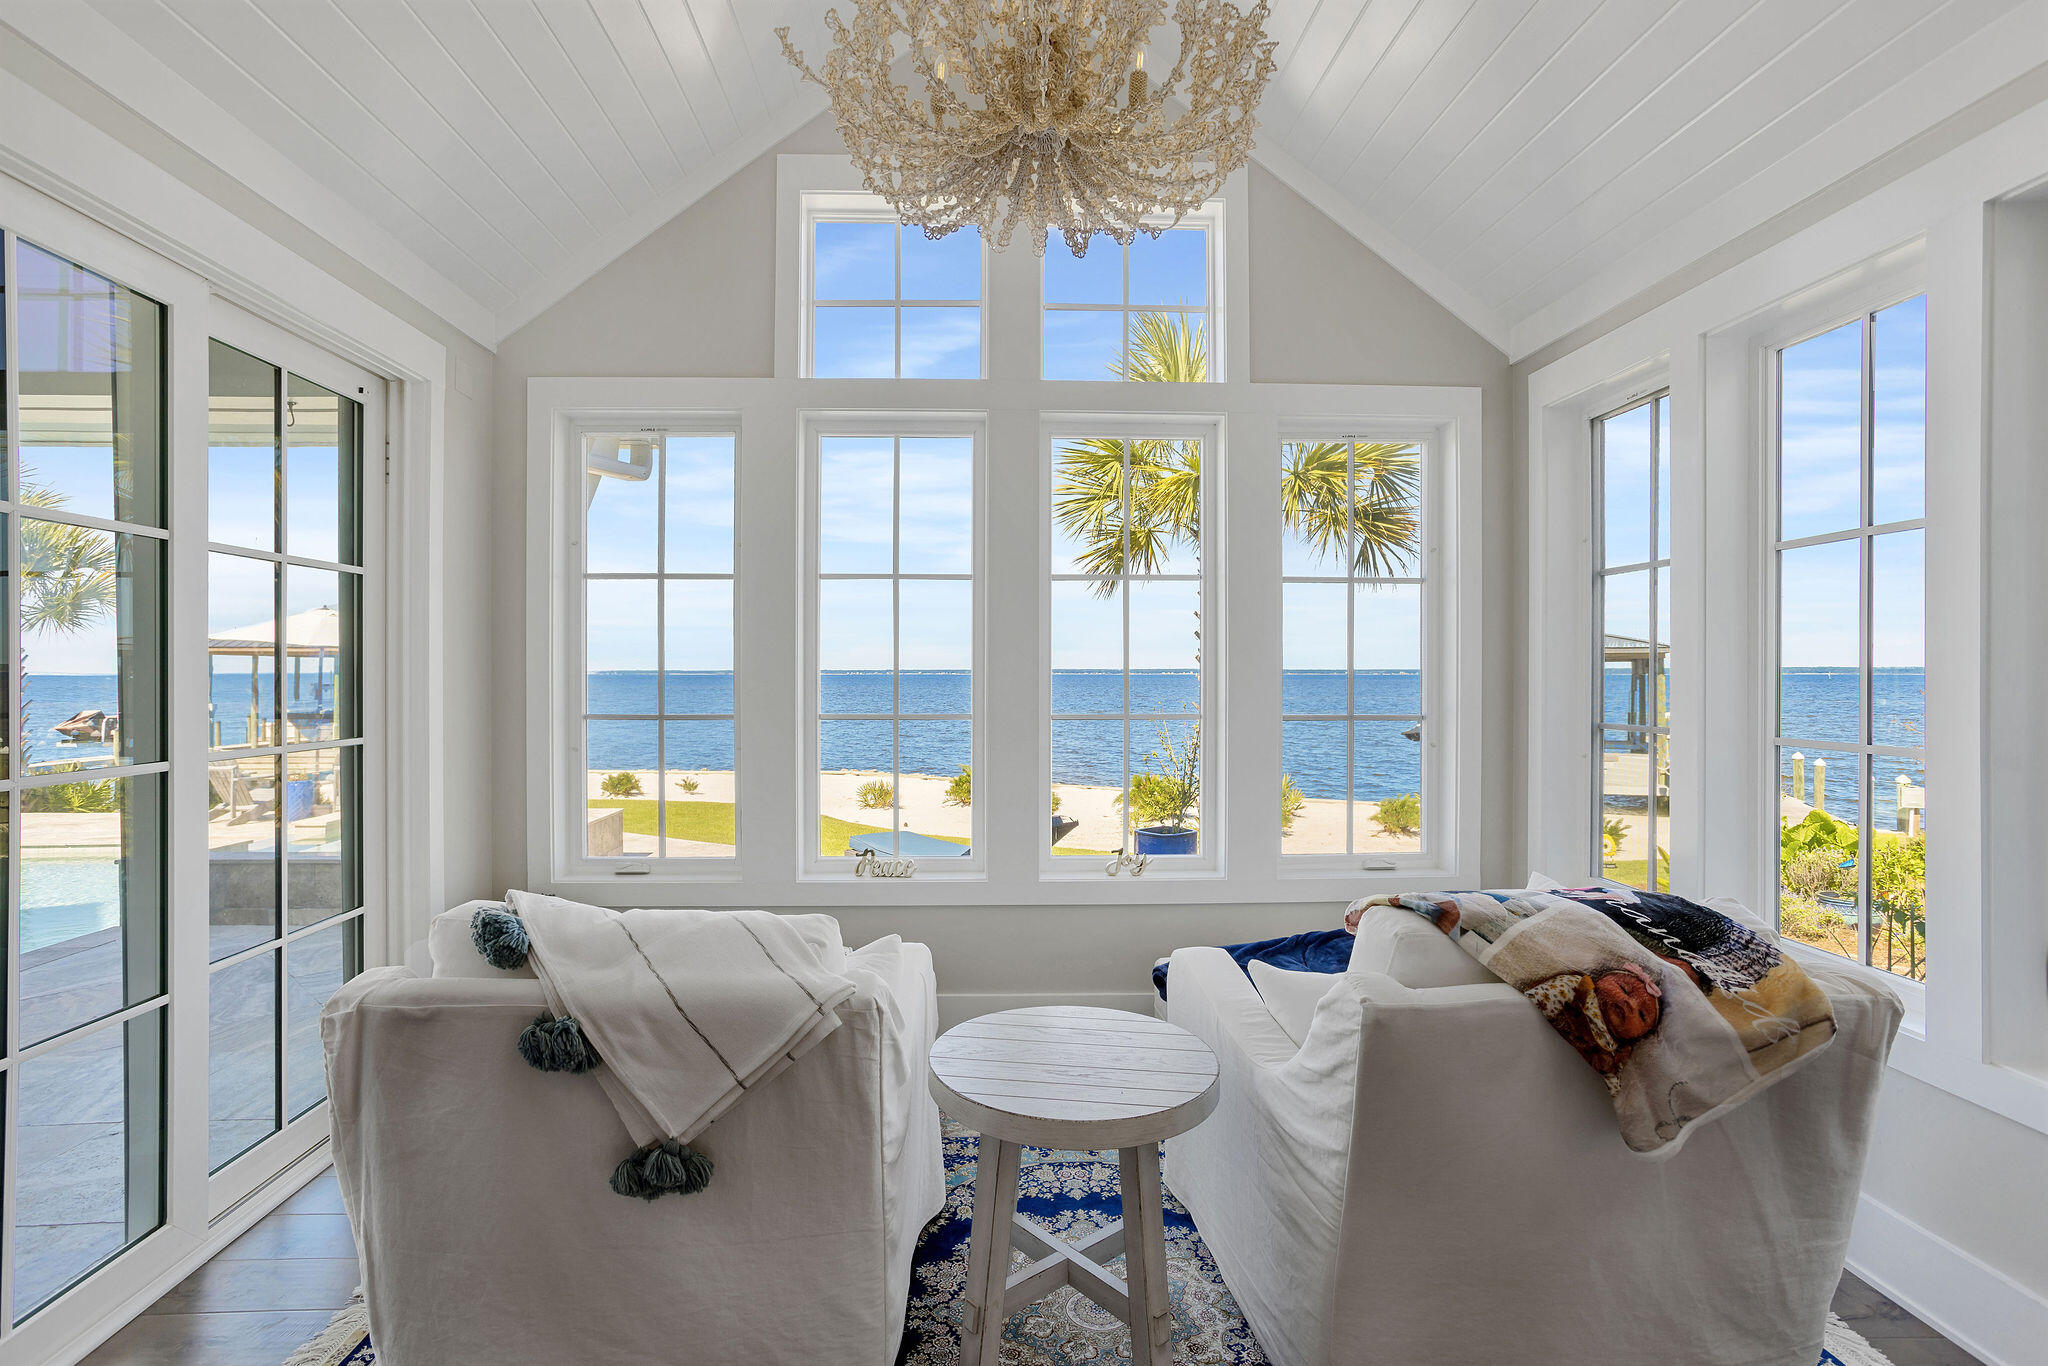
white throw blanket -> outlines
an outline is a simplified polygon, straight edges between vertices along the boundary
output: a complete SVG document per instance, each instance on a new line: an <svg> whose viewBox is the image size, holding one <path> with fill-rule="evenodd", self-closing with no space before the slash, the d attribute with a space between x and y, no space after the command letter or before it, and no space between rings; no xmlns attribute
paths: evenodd
<svg viewBox="0 0 2048 1366"><path fill-rule="evenodd" d="M851 979L827 967L816 948L779 915L757 910L714 911L667 909L616 911L516 890L506 900L523 924L530 943L530 961L551 1010L560 1019L574 1019L598 1058L593 1072L645 1159L666 1145L672 1152L839 1027L838 1006L857 990ZM620 1190L650 1198L662 1190Z"/></svg>

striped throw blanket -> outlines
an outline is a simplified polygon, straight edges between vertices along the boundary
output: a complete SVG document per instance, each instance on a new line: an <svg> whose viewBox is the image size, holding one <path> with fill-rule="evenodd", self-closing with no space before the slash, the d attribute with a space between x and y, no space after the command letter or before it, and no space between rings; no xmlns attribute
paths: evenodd
<svg viewBox="0 0 2048 1366"><path fill-rule="evenodd" d="M758 910L606 909L516 890L506 896L553 1018L536 1021L518 1041L523 1054L542 1070L589 1071L609 1097L638 1149L624 1158L611 1178L614 1191L646 1199L701 1189L711 1178L710 1162L687 1145L708 1125L839 1027L838 1007L857 989L781 916ZM478 949L491 954L479 912Z"/></svg>
<svg viewBox="0 0 2048 1366"><path fill-rule="evenodd" d="M1601 887L1579 889L1412 893L1364 898L1347 911L1347 926L1355 931L1362 911L1373 904L1403 908L1429 920L1503 981L1521 991L1605 1081L1629 1148L1645 1153L1673 1152L1694 1125L1720 1115L1787 1075L1834 1038L1835 1022L1828 996L1769 938L1711 909L1673 895Z"/></svg>

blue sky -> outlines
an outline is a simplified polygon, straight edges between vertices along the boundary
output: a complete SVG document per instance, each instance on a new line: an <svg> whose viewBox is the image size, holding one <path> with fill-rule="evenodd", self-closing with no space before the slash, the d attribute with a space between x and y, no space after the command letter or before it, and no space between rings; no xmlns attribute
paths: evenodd
<svg viewBox="0 0 2048 1366"><path fill-rule="evenodd" d="M642 481L600 478L587 514L586 561L592 573L731 573L734 517L733 438L729 435L668 436L665 443L665 471ZM651 580L591 580L586 586L588 668L592 671L656 670L656 594L664 592L670 670L727 671L733 662L732 587L720 580L671 580L661 585ZM666 565L658 565L660 499L666 490Z"/></svg>
<svg viewBox="0 0 2048 1366"><path fill-rule="evenodd" d="M1796 539L1855 527L1861 516L1860 428L1861 326L1852 322L1782 352L1781 538ZM1877 314L1873 334L1873 517L1879 524L1924 516L1925 298L1915 298ZM1860 652L1857 548L1851 543L1785 551L1782 562L1781 657L1786 667L1857 667ZM1873 663L1878 667L1921 667L1924 663L1924 536L1914 532L1888 534L1873 541Z"/></svg>
<svg viewBox="0 0 2048 1366"><path fill-rule="evenodd" d="M919 231L885 222L818 222L813 257L813 296L820 301L856 301L887 306L821 307L813 310L813 372L822 377L886 378L897 374L898 301L901 305L901 373L904 377L972 378L980 376L980 311L974 307L936 307L931 301L979 301L981 292L978 230L969 227L933 242ZM1049 243L1043 268L1046 302L1140 308L1203 308L1207 301L1207 241L1204 227L1170 229L1156 240L1141 233L1127 251L1107 237L1096 237L1083 257L1074 257L1057 238ZM1122 314L1049 310L1044 321L1044 373L1051 379L1110 379L1109 366L1122 356L1125 324ZM901 244L901 290L896 277L898 240ZM1129 256L1129 299L1125 297L1125 255Z"/></svg>

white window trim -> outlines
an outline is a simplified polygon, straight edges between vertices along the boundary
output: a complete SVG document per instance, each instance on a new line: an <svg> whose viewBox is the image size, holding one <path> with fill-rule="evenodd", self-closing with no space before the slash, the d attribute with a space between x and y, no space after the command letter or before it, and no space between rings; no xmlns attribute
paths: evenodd
<svg viewBox="0 0 2048 1366"><path fill-rule="evenodd" d="M364 968L397 961L443 902L441 474L448 363L446 348L334 280L129 150L54 110L48 120L23 120L0 156L0 222L27 239L145 293L167 306L166 401L171 462L165 509L170 533L166 747L174 775L167 789L167 989L164 1224L0 1336L0 1366L83 1356L325 1167L329 1114L325 1104L286 1124L236 1177L244 1192L236 1204L208 1172L208 958L206 824L206 487L208 339L229 318L273 327L296 348L311 343L376 374L386 388L384 448L365 445L363 499L381 509L384 535L376 572L405 584L375 636L365 620L364 721L384 732L375 760L389 801L365 804ZM39 100L0 73L0 97ZM54 175L46 164L75 168L87 184ZM303 362L316 380L329 362ZM403 696L408 706L388 709L383 698Z"/></svg>
<svg viewBox="0 0 2048 1366"><path fill-rule="evenodd" d="M644 904L655 887L695 904L797 907L1346 901L1372 888L1475 885L1479 877L1479 716L1481 677L1480 391L1460 387L1249 384L1103 387L1125 403L1142 395L1146 412L1076 406L1074 384L1032 380L898 381L884 389L861 380L538 378L528 381L528 561L547 588L528 599L529 674L528 742L538 754L566 754L582 651L576 632L573 527L581 513L560 475L560 453L577 423L664 426L681 414L738 413L738 575L749 586L737 619L736 670L747 678L735 746L748 757L737 817L746 834L731 875L589 873L564 861L557 813L571 773L557 760L528 795L528 883L601 904ZM907 412L986 421L984 565L1030 568L982 575L981 762L975 785L988 865L985 876L888 880L803 875L805 746L793 719L804 715L804 424L812 419L887 421ZM1221 825L1217 871L1176 877L1108 878L1091 859L1089 876L1046 877L1031 841L1006 832L1044 829L1043 793L1050 762L1042 727L1022 718L1050 715L1042 625L1050 491L1042 423L1095 425L1112 416L1219 426L1210 486L1217 503L1211 606L1222 629L1215 706L1237 720L1210 755L1231 786L1208 819ZM1412 433L1438 451L1444 509L1431 532L1440 565L1436 667L1445 722L1433 738L1448 788L1432 866L1386 872L1282 869L1277 830L1280 771L1278 590L1280 558L1278 448L1283 421L1325 429Z"/></svg>
<svg viewBox="0 0 2048 1366"><path fill-rule="evenodd" d="M732 435L737 466L740 436L737 412L709 410L671 413L597 412L581 415L566 428L564 452L554 472L560 486L556 494L570 514L563 521L569 539L561 571L573 581L561 604L568 641L583 642L587 607L584 437L597 434L658 436ZM614 876L645 877L668 865L686 865L675 875L693 880L738 877L738 857L702 856L594 858L587 853L587 728L583 677L579 674L564 693L564 704L573 703L573 715L565 716L560 748L546 752L553 755L551 788L559 797L559 814L553 825L560 836L554 857L567 876L608 880ZM739 487L735 478L733 569L735 665L745 624L739 605L738 540L741 515ZM740 715L746 706L736 685L734 703L735 840L745 838L738 820ZM666 577L656 577L658 613L665 613ZM667 722L688 717L654 719L661 747ZM670 671L664 654L661 672ZM656 492L665 499L666 487Z"/></svg>
<svg viewBox="0 0 2048 1366"><path fill-rule="evenodd" d="M1157 438L1198 441L1202 448L1200 490L1203 529L1217 528L1224 513L1216 490L1228 479L1221 422L1216 419L1105 414L1044 416L1040 422L1036 461L1045 498L1039 508L1040 547L1037 578L1040 590L1039 637L1041 696L1038 712L1040 791L1048 791L1055 781L1051 763L1052 709L1051 704L1053 528L1051 493L1054 448L1060 441L1090 437ZM1216 541L1199 556L1199 597L1202 615L1201 711L1194 719L1200 727L1200 791L1197 824L1202 833L1197 854L1153 859L1143 876L1161 880L1218 875L1225 867L1220 845L1229 838L1229 728L1223 709L1222 665L1229 657L1229 612L1216 593L1219 552ZM1054 854L1051 840L1053 815L1048 801L1040 803L1039 873L1043 880L1100 882L1104 864L1088 857ZM1135 732L1129 741L1128 774L1141 771ZM1138 724L1136 717L1119 713L1101 717ZM1161 720L1187 720L1184 715L1162 714ZM1223 832L1221 839L1210 837L1210 830Z"/></svg>
<svg viewBox="0 0 2048 1366"><path fill-rule="evenodd" d="M1458 532L1447 523L1459 513L1453 498L1461 483L1435 428L1394 424L1336 424L1296 419L1281 423L1280 442L1411 442L1419 448L1421 464L1420 518L1423 531L1419 568L1421 592L1421 706L1424 719L1421 782L1423 809L1421 848L1413 853L1278 853L1284 847L1277 822L1271 833L1284 877L1329 876L1359 872L1418 872L1423 875L1452 866L1456 860L1438 856L1439 820L1431 815L1438 794L1460 792L1454 767L1456 747L1436 744L1437 718L1456 714L1453 674L1441 667L1455 652L1448 641L1442 581L1456 572L1447 558ZM1275 583L1270 610L1284 617L1286 578L1284 573ZM1265 472L1277 485L1281 471L1278 448ZM1373 581L1351 574L1346 581L1353 587ZM1355 825L1358 799L1351 795L1352 821ZM1281 712L1281 722L1294 719Z"/></svg>
<svg viewBox="0 0 2048 1366"><path fill-rule="evenodd" d="M2048 1024L2048 994L2041 988L2034 846L2016 850L2011 832L2039 830L2048 813L2037 790L2009 773L1987 728L1994 713L2026 712L2042 664L2038 639L2027 644L2029 666L1992 670L1985 584L2034 582L2047 556L2027 501L1990 499L1991 481L2026 486L2012 471L2034 459L2035 429L1990 417L2025 403L2013 362L2037 367L2039 354L2015 343L1987 358L1985 340L2007 315L1992 308L1994 265L1987 219L2028 176L2048 176L2048 106L2023 113L1530 374L1525 406L1532 475L1528 530L1531 550L1528 855L1539 868L1557 846L1556 802L1578 810L1583 792L1558 793L1555 763L1546 764L1548 642L1577 628L1545 592L1585 531L1559 492L1566 459L1555 425L1575 396L1643 365L1667 365L1673 397L1674 560L1713 566L1718 590L1711 595L1674 564L1674 649L1718 671L1689 700L1674 678L1674 766L1698 763L1682 780L1699 798L1682 824L1674 794L1674 834L1694 842L1682 893L1756 893L1763 883L1752 777L1764 721L1757 713L1757 545L1761 533L1762 357L1746 335L1826 288L1848 288L1918 258L1929 303L1928 783L1944 792L1943 824L1979 837L1930 842L1929 880L1946 908L1922 1014L1893 1043L1892 1067L2037 1131L2048 1132L2048 1077L2032 1039ZM1752 738L1697 757L1683 742L1704 735ZM1720 663L1701 656L1710 639Z"/></svg>
<svg viewBox="0 0 2048 1366"><path fill-rule="evenodd" d="M986 627L987 425L984 417L920 413L869 413L865 414L807 414L803 423L802 612L801 688L797 721L803 754L799 783L803 798L803 828L810 836L800 841L800 878L842 880L850 873L854 861L848 857L826 857L819 854L817 833L821 811L819 674L820 438L839 436L902 437L970 437L972 441L973 509L971 602L973 617L970 698L970 763L977 778L988 770L983 758L987 712L984 699L987 668ZM971 851L966 857L942 860L916 857L917 877L929 880L983 880L987 874L988 834L984 804L970 803ZM894 724L919 720L916 714L897 712ZM900 582L893 573L876 581Z"/></svg>

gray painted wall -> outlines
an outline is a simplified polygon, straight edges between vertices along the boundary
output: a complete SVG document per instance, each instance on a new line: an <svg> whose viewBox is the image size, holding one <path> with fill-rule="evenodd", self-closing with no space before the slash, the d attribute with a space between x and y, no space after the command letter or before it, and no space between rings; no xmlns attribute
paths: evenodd
<svg viewBox="0 0 2048 1366"><path fill-rule="evenodd" d="M525 608L530 592L523 540L526 390L529 377L573 375L767 377L773 366L775 152L743 170L499 346L492 469L494 691L496 887L526 879L525 792L543 773L524 770ZM1518 484L1509 444L1506 357L1333 222L1257 167L1250 176L1252 376L1259 381L1476 385L1484 390L1486 629L1491 640L1514 639ZM1108 997L1145 992L1150 962L1180 945L1242 940L1335 924L1335 905L913 909L844 908L840 911L850 943L895 931L932 945L949 1018L1036 993ZM1480 727L1488 765L1482 859L1489 883L1513 876L1507 835L1518 780L1508 667L1489 668ZM819 119L774 151L838 153L843 149L831 124Z"/></svg>

